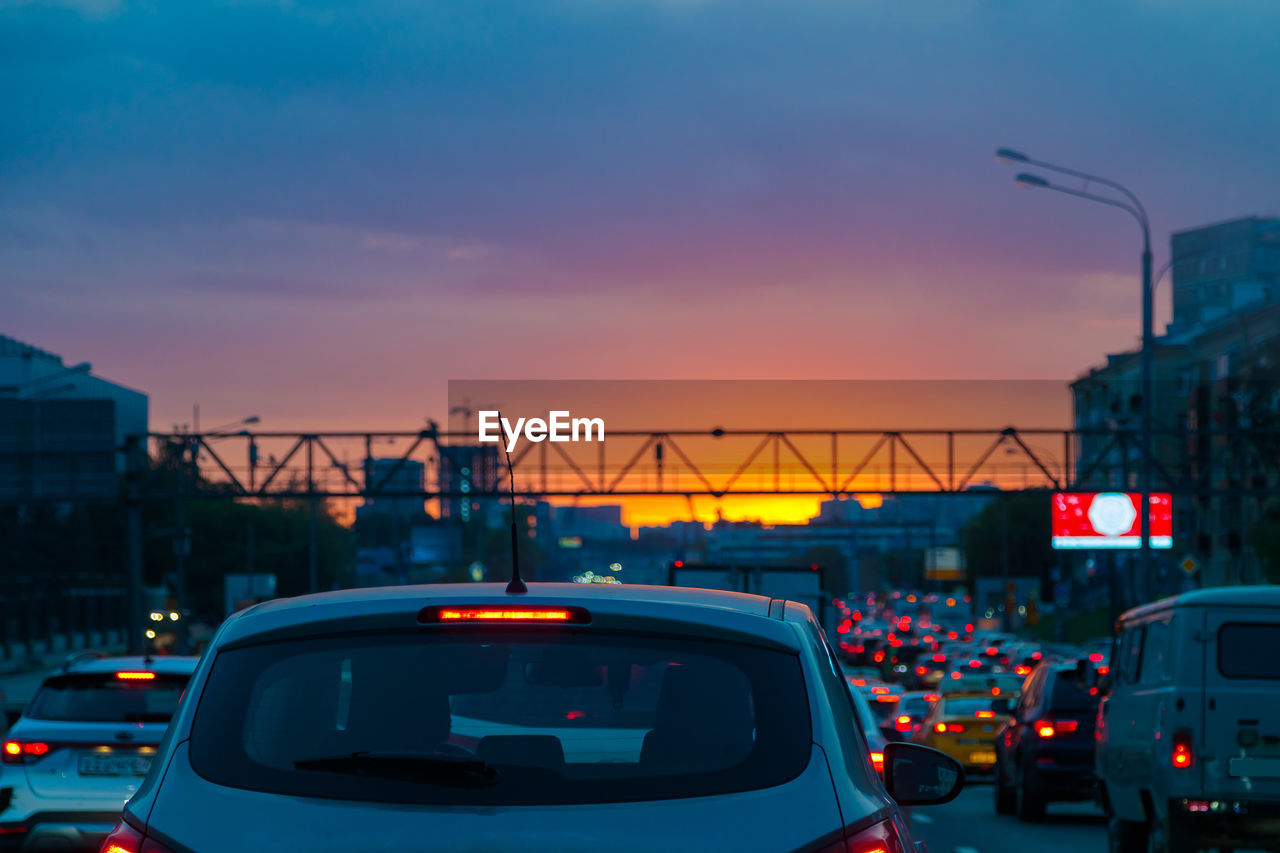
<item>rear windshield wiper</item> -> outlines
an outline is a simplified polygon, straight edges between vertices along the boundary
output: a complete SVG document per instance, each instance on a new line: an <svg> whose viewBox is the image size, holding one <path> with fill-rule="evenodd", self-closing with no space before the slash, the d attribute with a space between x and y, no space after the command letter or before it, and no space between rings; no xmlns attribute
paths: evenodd
<svg viewBox="0 0 1280 853"><path fill-rule="evenodd" d="M500 779L497 769L479 759L457 756L424 755L409 753L371 752L365 751L336 756L314 758L295 761L293 766L299 770L332 772L417 782L465 786L481 786L494 784Z"/></svg>

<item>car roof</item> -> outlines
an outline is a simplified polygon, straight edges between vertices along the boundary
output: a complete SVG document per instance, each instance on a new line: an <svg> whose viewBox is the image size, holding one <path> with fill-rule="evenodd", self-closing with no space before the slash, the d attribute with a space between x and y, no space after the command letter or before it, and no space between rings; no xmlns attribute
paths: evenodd
<svg viewBox="0 0 1280 853"><path fill-rule="evenodd" d="M809 612L806 606L791 601L801 609L771 607L770 597L735 592L681 587L610 584L533 583L521 594L507 593L503 583L463 583L359 588L267 601L240 612L227 621L217 640L218 647L267 636L299 636L344 629L415 627L419 611L427 605L578 606L590 611L593 626L652 630L656 623L664 621L672 632L706 636L733 635L795 650L799 648L798 632L783 619L794 619Z"/></svg>
<svg viewBox="0 0 1280 853"><path fill-rule="evenodd" d="M1126 621L1174 607L1193 607L1226 606L1280 608L1280 586L1266 586L1258 585L1205 588L1188 592L1134 608L1124 613L1120 620Z"/></svg>
<svg viewBox="0 0 1280 853"><path fill-rule="evenodd" d="M134 671L149 671L161 674L178 674L189 675L193 673L199 660L197 657L179 656L122 656L120 657L99 657L72 659L59 670L58 674L85 674L112 673L123 670Z"/></svg>

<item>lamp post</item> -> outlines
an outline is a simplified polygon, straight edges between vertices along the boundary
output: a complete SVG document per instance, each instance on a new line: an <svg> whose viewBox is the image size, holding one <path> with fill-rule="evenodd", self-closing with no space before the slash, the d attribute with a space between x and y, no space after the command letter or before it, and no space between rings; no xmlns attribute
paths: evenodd
<svg viewBox="0 0 1280 853"><path fill-rule="evenodd" d="M176 646L179 654L188 654L190 641L189 626L190 610L187 600L187 570L186 559L189 554L190 538L186 523L184 492L185 486L185 453L180 456L176 491L175 516L175 597L180 618L176 630ZM198 460L200 443L206 438L224 437L221 431L260 422L259 416L254 415L217 427L204 434L198 432L198 405L193 408L193 431L186 442L186 448L189 452L193 479L198 477Z"/></svg>
<svg viewBox="0 0 1280 853"><path fill-rule="evenodd" d="M1131 214L1141 227L1143 239L1142 265L1142 332L1140 356L1141 387L1140 482L1140 566L1144 587L1153 582L1150 530L1150 499L1152 487L1153 454L1153 290L1149 219L1141 202L1131 191L1114 181L1068 168L1033 159L1020 152L1005 148L996 150L996 159L1002 162L1024 164L1081 179L1086 187L1091 183L1112 189L1123 196L1124 200L1095 194L1083 189L1076 189L1055 184L1037 175L1020 172L1014 182L1025 188L1048 189L1121 209Z"/></svg>

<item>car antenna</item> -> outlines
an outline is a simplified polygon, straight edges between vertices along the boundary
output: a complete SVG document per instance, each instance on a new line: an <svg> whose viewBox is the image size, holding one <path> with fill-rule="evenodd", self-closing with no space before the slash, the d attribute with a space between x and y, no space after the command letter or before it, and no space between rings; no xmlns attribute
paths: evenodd
<svg viewBox="0 0 1280 853"><path fill-rule="evenodd" d="M518 532L516 516L516 505L513 468L509 450L504 443L504 450L509 477L511 506L512 517L511 521L512 577L505 590L508 594L521 594L527 592L527 586L520 576L518 553ZM499 411L499 419L501 419L501 412Z"/></svg>

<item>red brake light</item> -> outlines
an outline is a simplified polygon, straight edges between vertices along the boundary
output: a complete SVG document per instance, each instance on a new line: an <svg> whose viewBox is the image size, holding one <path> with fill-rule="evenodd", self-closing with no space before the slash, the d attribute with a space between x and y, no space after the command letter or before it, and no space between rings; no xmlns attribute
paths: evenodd
<svg viewBox="0 0 1280 853"><path fill-rule="evenodd" d="M1109 673L1109 666L1098 666L1097 671L1098 675L1105 675Z"/></svg>
<svg viewBox="0 0 1280 853"><path fill-rule="evenodd" d="M141 671L120 671L115 674L117 679L123 680L140 681L145 681L154 680L156 676L155 672Z"/></svg>
<svg viewBox="0 0 1280 853"><path fill-rule="evenodd" d="M981 662L976 659L971 659L968 664L970 668L977 668L981 667Z"/></svg>
<svg viewBox="0 0 1280 853"><path fill-rule="evenodd" d="M50 744L43 742L6 740L3 746L3 754L0 758L5 764L22 764L28 758L38 758L47 754L50 750Z"/></svg>
<svg viewBox="0 0 1280 853"><path fill-rule="evenodd" d="M889 694L884 694L877 696L877 701L883 703L895 703L900 701L900 696Z"/></svg>
<svg viewBox="0 0 1280 853"><path fill-rule="evenodd" d="M912 722L912 718L908 715L901 715L896 718L895 725L895 729L901 732L906 731L910 731L913 729Z"/></svg>
<svg viewBox="0 0 1280 853"><path fill-rule="evenodd" d="M946 731L950 733L962 733L966 730L966 726L959 723L948 723L946 726Z"/></svg>
<svg viewBox="0 0 1280 853"><path fill-rule="evenodd" d="M889 693L889 688L886 686L876 686L872 688L871 692L876 695L883 695Z"/></svg>
<svg viewBox="0 0 1280 853"><path fill-rule="evenodd" d="M940 653L932 655L932 661L936 663L944 663L947 659L945 654Z"/></svg>
<svg viewBox="0 0 1280 853"><path fill-rule="evenodd" d="M1078 722L1074 720L1040 720L1035 723L1033 727L1039 737L1044 738L1051 738L1055 736L1074 733L1078 727Z"/></svg>
<svg viewBox="0 0 1280 853"><path fill-rule="evenodd" d="M676 560L673 565L677 568L681 568L684 566L684 562L681 560Z"/></svg>
<svg viewBox="0 0 1280 853"><path fill-rule="evenodd" d="M936 702L940 698L940 694L926 694L922 698L927 702Z"/></svg>
<svg viewBox="0 0 1280 853"><path fill-rule="evenodd" d="M1034 660L1040 660L1042 657L1042 653L1037 651L1032 654L1031 657Z"/></svg>
<svg viewBox="0 0 1280 853"><path fill-rule="evenodd" d="M1020 676L1024 676L1030 674L1030 667L1023 665L1018 665L1015 669L1015 674Z"/></svg>
<svg viewBox="0 0 1280 853"><path fill-rule="evenodd" d="M515 607L498 605L494 606L432 606L421 609L418 618L419 623L565 623L582 624L590 621L589 613L582 607Z"/></svg>
<svg viewBox="0 0 1280 853"><path fill-rule="evenodd" d="M920 676L925 675L928 671L927 667L921 666L916 667L916 675Z"/></svg>
<svg viewBox="0 0 1280 853"><path fill-rule="evenodd" d="M975 717L983 719L990 719L995 717L994 711L990 710L980 710L975 712Z"/></svg>
<svg viewBox="0 0 1280 853"><path fill-rule="evenodd" d="M884 763L884 756L883 752L873 751L870 755L873 765L877 772L883 773Z"/></svg>
<svg viewBox="0 0 1280 853"><path fill-rule="evenodd" d="M1096 652L1089 655L1089 661L1096 663L1100 662L1104 659L1104 655L1101 653L1096 653Z"/></svg>
<svg viewBox="0 0 1280 853"><path fill-rule="evenodd" d="M905 848L902 839L903 831L895 821L885 821L866 829L838 843L822 849L819 853L903 853Z"/></svg>
<svg viewBox="0 0 1280 853"><path fill-rule="evenodd" d="M942 733L946 732L947 728L945 723L940 722L934 725L934 731L938 733Z"/></svg>
<svg viewBox="0 0 1280 853"><path fill-rule="evenodd" d="M1178 730L1173 734L1172 743L1173 749L1171 759L1173 767L1179 769L1190 768L1194 762L1191 730Z"/></svg>
<svg viewBox="0 0 1280 853"><path fill-rule="evenodd" d="M100 849L100 853L171 853L170 849L153 840L146 839L145 835L126 823L121 821L104 840Z"/></svg>
<svg viewBox="0 0 1280 853"><path fill-rule="evenodd" d="M993 656L999 654L999 648L991 646L985 650L985 654L989 656Z"/></svg>

